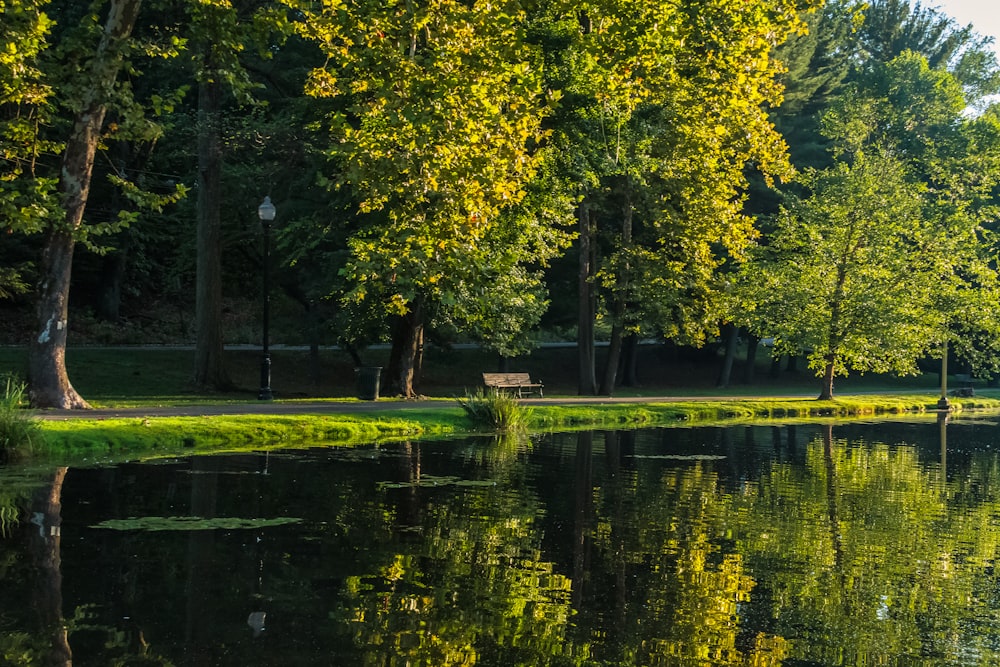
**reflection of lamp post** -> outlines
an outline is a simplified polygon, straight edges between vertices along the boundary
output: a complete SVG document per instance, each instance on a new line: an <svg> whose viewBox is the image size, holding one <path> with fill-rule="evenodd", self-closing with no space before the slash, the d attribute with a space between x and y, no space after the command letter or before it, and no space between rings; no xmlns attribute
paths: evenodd
<svg viewBox="0 0 1000 667"><path fill-rule="evenodd" d="M937 409L947 411L951 410L951 406L947 394L948 357L948 345L946 340L942 344L943 351L940 375L940 397L937 404Z"/></svg>
<svg viewBox="0 0 1000 667"><path fill-rule="evenodd" d="M259 400L270 400L274 397L270 386L271 364L269 352L269 316L270 294L269 276L270 254L270 234L271 224L275 218L276 208L271 202L270 197L266 196L258 208L258 213L264 232L263 275L263 313L261 382L258 396Z"/></svg>

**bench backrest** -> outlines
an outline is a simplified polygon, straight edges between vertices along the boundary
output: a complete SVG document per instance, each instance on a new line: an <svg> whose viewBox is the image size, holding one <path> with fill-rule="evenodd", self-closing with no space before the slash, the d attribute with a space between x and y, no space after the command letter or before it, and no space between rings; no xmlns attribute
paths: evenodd
<svg viewBox="0 0 1000 667"><path fill-rule="evenodd" d="M503 372L489 373L483 372L483 381L486 386L509 386L528 385L532 384L529 373L519 372Z"/></svg>

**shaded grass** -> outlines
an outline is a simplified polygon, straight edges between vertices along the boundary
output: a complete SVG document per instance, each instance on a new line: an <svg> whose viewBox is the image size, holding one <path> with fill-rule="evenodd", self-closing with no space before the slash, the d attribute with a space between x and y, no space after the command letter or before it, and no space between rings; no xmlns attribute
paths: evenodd
<svg viewBox="0 0 1000 667"><path fill-rule="evenodd" d="M260 353L252 349L228 349L224 355L225 365L235 386L229 391L212 392L199 389L190 384L194 365L194 350L175 348L107 348L70 346L67 350L67 370L75 388L95 407L115 407L129 405L167 405L254 400L259 385ZM666 345L648 345L640 348L641 387L617 388L619 396L681 396L800 395L813 397L819 394L819 382L809 371L783 371L777 378L769 375L767 358L759 359L753 383L734 382L730 387L718 388L714 385L722 359L705 351L683 355ZM277 399L350 398L358 395L354 363L346 353L333 349L323 349L314 357L306 350L284 350L272 349L272 387ZM444 350L430 345L424 355L422 378L416 390L423 395L453 398L463 396L468 389L482 386L481 372L497 369L496 355L477 349ZM577 391L575 348L541 348L510 362L510 370L525 371L545 382L547 396L573 396ZM903 378L871 375L838 379L837 391L890 391L933 392L938 385L937 374ZM25 347L0 347L0 373L27 374L27 351ZM363 350L361 359L365 365L387 366L388 349ZM599 364L605 350L598 349Z"/></svg>

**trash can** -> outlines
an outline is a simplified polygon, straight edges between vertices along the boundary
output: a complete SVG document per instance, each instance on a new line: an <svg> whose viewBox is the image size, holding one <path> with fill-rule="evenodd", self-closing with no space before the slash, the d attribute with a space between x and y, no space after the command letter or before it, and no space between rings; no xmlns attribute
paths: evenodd
<svg viewBox="0 0 1000 667"><path fill-rule="evenodd" d="M360 367L358 370L358 394L360 399L365 400L378 400L379 396L380 377L381 367Z"/></svg>

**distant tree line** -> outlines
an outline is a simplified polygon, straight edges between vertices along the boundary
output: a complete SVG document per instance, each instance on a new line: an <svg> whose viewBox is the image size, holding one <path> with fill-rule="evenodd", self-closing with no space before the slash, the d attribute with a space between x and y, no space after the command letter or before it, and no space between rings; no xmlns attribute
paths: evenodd
<svg viewBox="0 0 1000 667"><path fill-rule="evenodd" d="M387 380L395 394L415 395L424 341L477 341L508 358L528 351L540 329L557 327L578 337L580 394L611 394L618 384L634 382L636 343L650 337L698 347L725 334L774 339L774 353L805 357L831 398L834 377L853 371L912 373L919 359L957 352L982 374L995 370L998 312L996 209L1000 164L1000 116L990 99L1000 91L1000 70L986 40L936 10L898 0L744 0L648 0L336 1L176 0L18 0L0 5L0 230L0 299L35 303L28 378L32 402L39 407L87 408L64 368L71 293L109 321L164 300L192 313L196 347L193 382L214 389L230 385L222 355L224 295L255 290L262 258L251 223L265 194L278 205L275 258L282 291L300 305L312 339L358 349L377 341L392 342ZM600 367L594 347L599 336L609 343Z"/></svg>

